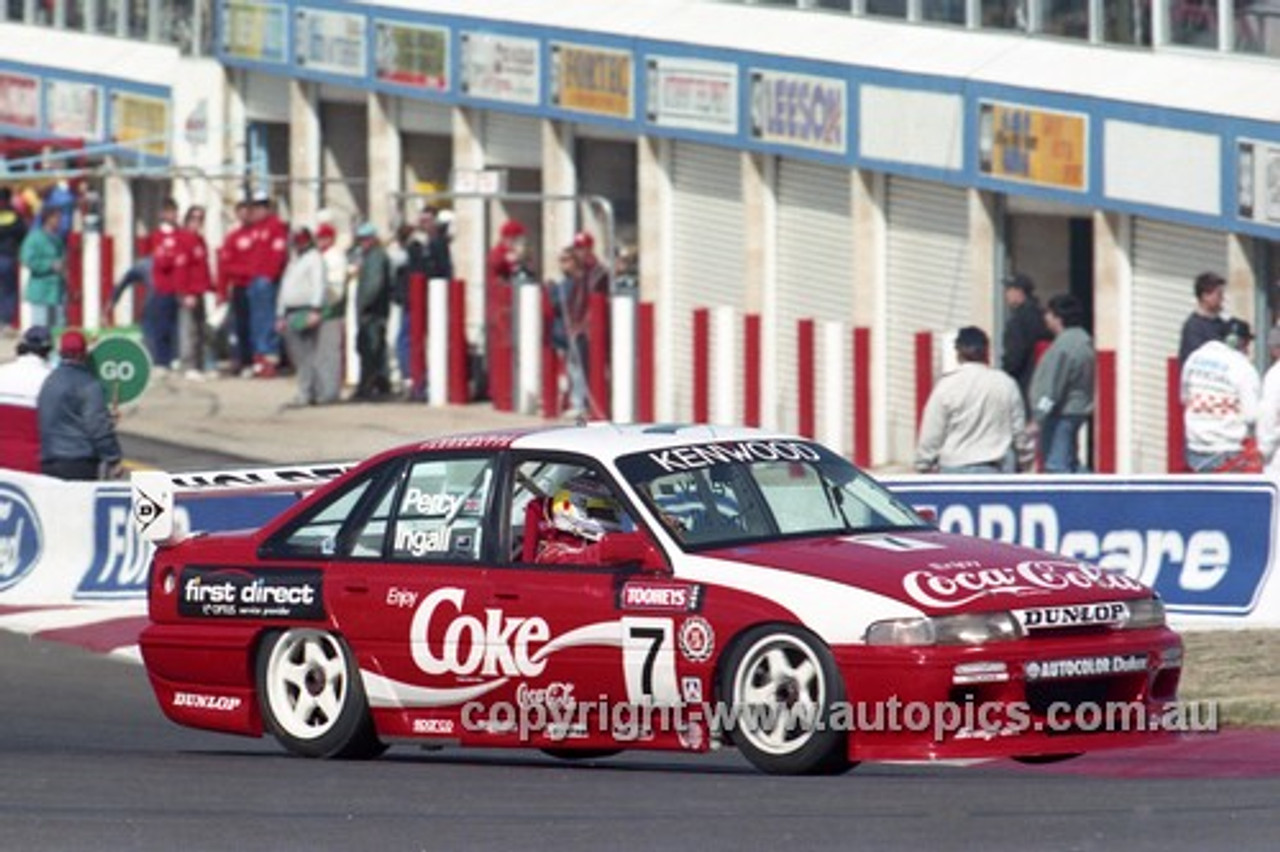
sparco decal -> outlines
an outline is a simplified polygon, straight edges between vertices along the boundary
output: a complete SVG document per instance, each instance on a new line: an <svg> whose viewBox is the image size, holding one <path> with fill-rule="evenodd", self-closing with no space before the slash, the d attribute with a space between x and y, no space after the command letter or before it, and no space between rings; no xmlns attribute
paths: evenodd
<svg viewBox="0 0 1280 852"><path fill-rule="evenodd" d="M36 564L42 550L42 533L38 517L32 505L22 491L9 485L0 485L0 590L6 589L20 582Z"/></svg>
<svg viewBox="0 0 1280 852"><path fill-rule="evenodd" d="M702 586L641 581L625 583L620 589L618 605L620 609L660 612L697 612L701 606Z"/></svg>
<svg viewBox="0 0 1280 852"><path fill-rule="evenodd" d="M1018 610L1014 612L1026 630L1067 628L1072 627L1121 624L1127 620L1129 613L1128 606L1122 602L1111 602L1097 604L1051 607Z"/></svg>
<svg viewBox="0 0 1280 852"><path fill-rule="evenodd" d="M212 568L184 568L180 575L178 610L184 616L211 618L278 618L317 620L325 617L322 587L322 572L314 569L267 570Z"/></svg>
<svg viewBox="0 0 1280 852"><path fill-rule="evenodd" d="M684 621L679 631L678 642L682 655L691 663L702 663L710 659L714 651L715 643L715 635L711 624L705 619L699 616L694 616Z"/></svg>
<svg viewBox="0 0 1280 852"><path fill-rule="evenodd" d="M1042 561L1027 561L1012 567L983 567L954 570L924 569L911 572L903 579L904 590L910 598L921 605L943 609L955 608L990 595L1010 595L1015 596L1045 594L1073 589L1100 589L1114 591L1142 591L1142 584L1123 575L1106 573L1082 563Z"/></svg>

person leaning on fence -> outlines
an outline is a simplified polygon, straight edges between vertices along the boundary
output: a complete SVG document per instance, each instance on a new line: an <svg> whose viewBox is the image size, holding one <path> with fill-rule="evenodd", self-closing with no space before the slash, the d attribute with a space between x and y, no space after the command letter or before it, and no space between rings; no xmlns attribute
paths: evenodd
<svg viewBox="0 0 1280 852"><path fill-rule="evenodd" d="M16 359L0 366L0 467L32 473L40 473L39 433L37 407L39 393L51 370L47 360L53 344L49 330L43 326L32 326L24 332L17 346Z"/></svg>
<svg viewBox="0 0 1280 852"><path fill-rule="evenodd" d="M1034 452L1025 429L1026 423L1022 396L1014 379L1001 370L988 366L989 338L983 329L972 326L959 329L955 343L959 366L941 378L932 390L924 411L915 463L919 472L966 473L1010 473L1032 466Z"/></svg>
<svg viewBox="0 0 1280 852"><path fill-rule="evenodd" d="M1181 371L1181 398L1184 409L1187 466L1194 472L1262 472L1262 458L1254 438L1261 388L1259 374L1247 355L1253 335L1249 324L1239 318L1225 322L1226 335L1220 340L1210 340L1191 353Z"/></svg>
<svg viewBox="0 0 1280 852"><path fill-rule="evenodd" d="M43 384L37 400L40 440L41 469L44 474L66 480L92 480L115 477L119 472L122 455L115 428L114 418L108 407L102 385L88 367L87 343L84 334L75 328L63 332L59 347L60 363Z"/></svg>
<svg viewBox="0 0 1280 852"><path fill-rule="evenodd" d="M1094 405L1096 357L1091 335L1083 328L1085 313L1080 301L1070 294L1060 294L1051 299L1045 313L1046 325L1055 338L1034 371L1030 391L1033 421L1029 431L1038 436L1044 471L1048 473L1077 473L1087 471L1078 456L1078 434L1092 416Z"/></svg>

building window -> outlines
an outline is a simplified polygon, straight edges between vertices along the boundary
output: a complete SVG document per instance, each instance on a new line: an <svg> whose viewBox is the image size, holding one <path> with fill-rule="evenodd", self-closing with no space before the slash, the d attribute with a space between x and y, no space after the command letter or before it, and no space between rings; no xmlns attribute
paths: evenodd
<svg viewBox="0 0 1280 852"><path fill-rule="evenodd" d="M1067 38L1089 39L1089 0L1038 0L1040 13L1039 21L1040 33Z"/></svg>
<svg viewBox="0 0 1280 852"><path fill-rule="evenodd" d="M1107 43L1140 46L1150 46L1152 24L1150 3L1143 0L1109 0L1103 4L1105 10L1104 31L1103 38Z"/></svg>
<svg viewBox="0 0 1280 852"><path fill-rule="evenodd" d="M868 0L866 7L867 14L887 17L906 18L907 12L907 5L906 0Z"/></svg>
<svg viewBox="0 0 1280 852"><path fill-rule="evenodd" d="M923 0L922 7L922 17L924 21L964 25L966 21L966 0Z"/></svg>
<svg viewBox="0 0 1280 852"><path fill-rule="evenodd" d="M852 11L852 0L807 0L808 7L822 10L833 11L848 12Z"/></svg>
<svg viewBox="0 0 1280 852"><path fill-rule="evenodd" d="M982 0L981 7L981 26L985 28L1027 31L1026 9L1024 0Z"/></svg>
<svg viewBox="0 0 1280 852"><path fill-rule="evenodd" d="M1234 7L1235 31L1234 49L1245 53L1264 54L1274 57L1280 57L1280 4L1266 0L1235 0Z"/></svg>
<svg viewBox="0 0 1280 852"><path fill-rule="evenodd" d="M1169 0L1167 5L1168 13L1168 30L1170 43L1185 46L1218 49L1218 13L1216 0Z"/></svg>

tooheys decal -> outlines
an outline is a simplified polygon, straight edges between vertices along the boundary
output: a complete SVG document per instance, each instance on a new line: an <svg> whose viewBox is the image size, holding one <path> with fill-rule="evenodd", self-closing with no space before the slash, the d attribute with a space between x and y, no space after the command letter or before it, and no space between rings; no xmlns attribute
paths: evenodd
<svg viewBox="0 0 1280 852"><path fill-rule="evenodd" d="M1085 563L1045 561L1026 561L1011 567L967 567L959 570L932 568L912 571L903 578L903 589L911 599L922 605L944 609L955 608L990 595L1026 596L1050 594L1072 590L1142 591L1144 587L1140 583L1121 574L1107 573Z"/></svg>
<svg viewBox="0 0 1280 852"><path fill-rule="evenodd" d="M623 610L658 612L698 612L702 604L702 586L694 584L640 581L631 581L623 584L619 590L618 599L618 608Z"/></svg>
<svg viewBox="0 0 1280 852"><path fill-rule="evenodd" d="M181 615L198 618L271 618L317 620L325 618L323 598L323 573L317 569L262 570L248 569L188 567L180 572L178 610Z"/></svg>

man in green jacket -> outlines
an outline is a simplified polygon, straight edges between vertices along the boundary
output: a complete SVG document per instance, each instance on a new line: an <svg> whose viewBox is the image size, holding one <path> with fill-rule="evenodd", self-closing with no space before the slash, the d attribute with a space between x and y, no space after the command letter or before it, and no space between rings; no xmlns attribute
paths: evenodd
<svg viewBox="0 0 1280 852"><path fill-rule="evenodd" d="M24 298L31 306L31 325L42 325L51 329L65 324L65 314L64 245L58 234L61 221L61 211L54 207L47 207L40 213L40 227L31 230L24 239L20 251L20 262L29 272Z"/></svg>

